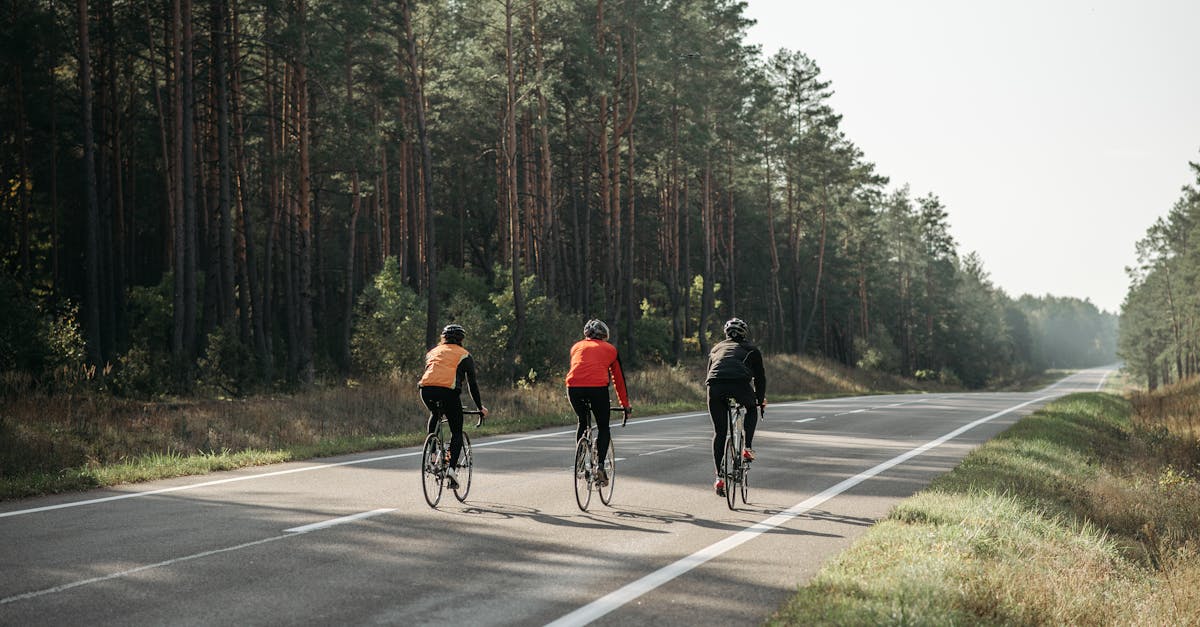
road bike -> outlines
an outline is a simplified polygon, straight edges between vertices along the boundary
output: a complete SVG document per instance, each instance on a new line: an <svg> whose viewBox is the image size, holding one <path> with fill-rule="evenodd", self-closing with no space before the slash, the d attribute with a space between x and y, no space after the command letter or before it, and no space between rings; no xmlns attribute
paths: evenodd
<svg viewBox="0 0 1200 627"><path fill-rule="evenodd" d="M744 420L747 409L733 399L729 399L727 413L727 434L721 466L722 476L725 482L725 494L728 507L734 510L739 491L743 504L747 504L750 462L744 458L745 443Z"/></svg>
<svg viewBox="0 0 1200 627"><path fill-rule="evenodd" d="M427 435L423 448L421 470L422 487L425 499L431 508L436 508L448 480L447 474L450 458L449 445L452 434L448 433L448 420L443 414L434 432ZM463 442L457 469L457 485L451 489L458 501L465 502L471 486L473 463L473 456L469 436L464 430L462 434ZM475 426L479 427L483 421L482 411L463 409L463 415L479 415Z"/></svg>
<svg viewBox="0 0 1200 627"><path fill-rule="evenodd" d="M577 442L574 466L574 486L576 502L581 511L587 511L593 490L598 492L602 503L607 506L611 504L615 480L615 450L611 437L603 467L607 480L606 485L598 485L597 474L600 469L597 462L599 456L596 444L598 437L598 425L591 425ZM609 412L624 412L624 418L620 426L625 427L631 410L619 407L612 407Z"/></svg>

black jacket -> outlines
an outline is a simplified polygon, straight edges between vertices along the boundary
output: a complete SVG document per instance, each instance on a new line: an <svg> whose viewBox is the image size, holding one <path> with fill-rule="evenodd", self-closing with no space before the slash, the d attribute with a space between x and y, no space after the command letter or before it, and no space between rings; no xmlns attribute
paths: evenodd
<svg viewBox="0 0 1200 627"><path fill-rule="evenodd" d="M760 405L765 398L766 380L761 353L757 347L747 342L740 342L727 338L713 346L709 356L706 384L710 385L716 382L746 382L753 381L757 401Z"/></svg>

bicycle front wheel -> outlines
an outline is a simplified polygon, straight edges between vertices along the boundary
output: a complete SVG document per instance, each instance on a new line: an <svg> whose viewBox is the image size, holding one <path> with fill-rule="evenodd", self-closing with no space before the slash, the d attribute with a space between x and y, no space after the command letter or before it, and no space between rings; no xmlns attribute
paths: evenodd
<svg viewBox="0 0 1200 627"><path fill-rule="evenodd" d="M440 439L434 432L428 435L424 443L421 466L422 486L425 499L431 508L435 508L440 500L442 491L445 465L444 454L444 448Z"/></svg>
<svg viewBox="0 0 1200 627"><path fill-rule="evenodd" d="M731 510L735 509L736 499L737 485L740 481L740 469L736 448L733 437L727 437L722 462L725 485L725 494L728 506Z"/></svg>
<svg viewBox="0 0 1200 627"><path fill-rule="evenodd" d="M576 502L582 511L587 511L591 496L592 478L590 443L585 437L577 442L573 472L574 476L574 486Z"/></svg>
<svg viewBox="0 0 1200 627"><path fill-rule="evenodd" d="M611 504L613 489L615 482L615 449L611 440L610 440L607 453L603 467L607 477L607 484L603 486L599 486L598 490L602 503L607 506Z"/></svg>
<svg viewBox="0 0 1200 627"><path fill-rule="evenodd" d="M463 446L460 456L457 474L458 482L458 486L454 491L456 499L461 502L465 502L471 486L473 462L473 458L470 440L468 434L464 432L462 435L463 441Z"/></svg>
<svg viewBox="0 0 1200 627"><path fill-rule="evenodd" d="M748 483L749 485L748 473L751 464L749 464L743 460L739 462L740 468L740 476L739 481L742 503L748 505L747 494L748 496Z"/></svg>

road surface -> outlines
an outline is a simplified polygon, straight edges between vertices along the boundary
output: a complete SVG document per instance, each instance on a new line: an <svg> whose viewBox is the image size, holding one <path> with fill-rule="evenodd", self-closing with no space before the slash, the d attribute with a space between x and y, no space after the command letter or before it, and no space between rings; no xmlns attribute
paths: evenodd
<svg viewBox="0 0 1200 627"><path fill-rule="evenodd" d="M1058 395L1098 389L1109 371L1089 369L1038 392L876 396L771 404L756 437L749 505L732 512L712 490L711 423L703 412L633 419L625 429L613 427L618 463L612 508L594 498L589 513L578 511L572 491L573 428L476 439L474 485L465 505L446 495L436 511L427 506L420 491L417 449L399 449L168 480L74 494L0 503L0 625L404 624L473 625L612 624L703 625L759 624L819 569L820 563L848 546L896 503L955 465L967 452Z"/></svg>

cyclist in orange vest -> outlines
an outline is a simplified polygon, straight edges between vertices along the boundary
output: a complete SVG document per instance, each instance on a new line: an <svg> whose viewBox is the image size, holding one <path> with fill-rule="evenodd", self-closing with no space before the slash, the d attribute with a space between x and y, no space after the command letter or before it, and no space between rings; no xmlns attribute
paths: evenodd
<svg viewBox="0 0 1200 627"><path fill-rule="evenodd" d="M474 360L462 344L465 337L465 329L459 324L449 324L441 332L442 342L427 353L425 359L425 370L419 384L421 398L431 413L428 422L428 433L435 433L441 415L446 415L452 435L450 445L450 458L447 473L451 489L456 489L458 484L455 470L457 466L463 443L462 433L463 419L461 400L461 391L465 381L476 407L485 418L489 411L481 402L476 379L476 370Z"/></svg>
<svg viewBox="0 0 1200 627"><path fill-rule="evenodd" d="M570 402L578 418L577 441L583 437L589 426L589 410L595 417L599 433L597 438L598 462L600 469L597 476L597 483L601 486L607 485L608 481L603 466L610 442L609 415L611 407L608 390L610 382L615 386L620 405L628 413L630 408L624 376L616 347L606 341L609 336L609 329L605 323L597 319L586 322L583 331L584 339L574 344L570 351L570 368L565 381Z"/></svg>

